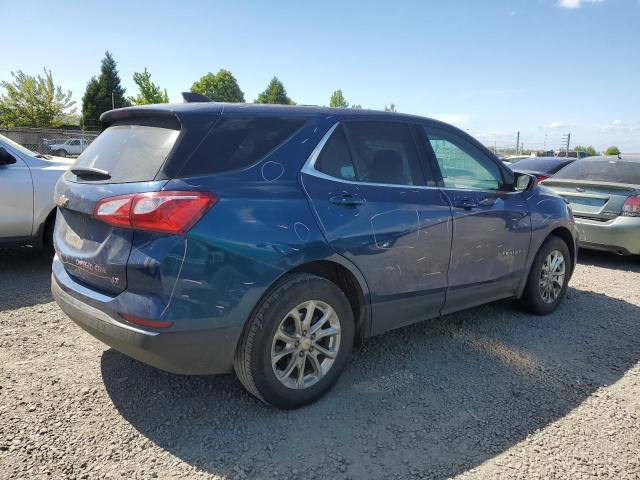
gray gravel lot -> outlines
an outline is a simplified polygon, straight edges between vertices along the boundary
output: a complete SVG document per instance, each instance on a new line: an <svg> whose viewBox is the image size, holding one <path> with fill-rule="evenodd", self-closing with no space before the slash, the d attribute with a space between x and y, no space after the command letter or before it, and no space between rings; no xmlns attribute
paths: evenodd
<svg viewBox="0 0 640 480"><path fill-rule="evenodd" d="M0 478L367 478L640 478L640 261L594 253L583 254L564 305L550 317L537 317L521 313L506 301L391 332L366 342L332 392L318 403L294 412L276 411L248 395L232 375L213 377L184 377L157 371L109 349L72 324L51 300L49 289L49 258L26 249L0 251Z"/></svg>

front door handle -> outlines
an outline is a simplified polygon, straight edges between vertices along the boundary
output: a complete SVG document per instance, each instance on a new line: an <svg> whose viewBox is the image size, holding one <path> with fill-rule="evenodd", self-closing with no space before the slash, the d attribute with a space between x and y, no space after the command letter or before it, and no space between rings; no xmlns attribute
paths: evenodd
<svg viewBox="0 0 640 480"><path fill-rule="evenodd" d="M460 197L454 199L453 204L454 207L461 208L468 210L478 206L478 205L475 199L471 197Z"/></svg>
<svg viewBox="0 0 640 480"><path fill-rule="evenodd" d="M362 205L367 201L363 197L357 194L341 193L343 194L333 195L329 197L329 202L338 205L350 207L356 207Z"/></svg>

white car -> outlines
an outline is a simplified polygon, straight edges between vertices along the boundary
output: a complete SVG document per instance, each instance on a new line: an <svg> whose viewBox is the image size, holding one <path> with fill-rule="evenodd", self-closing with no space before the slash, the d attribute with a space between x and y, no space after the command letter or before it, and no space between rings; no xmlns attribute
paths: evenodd
<svg viewBox="0 0 640 480"><path fill-rule="evenodd" d="M57 143L49 145L49 148L52 154L62 157L71 156L76 156L81 154L88 146L88 143L85 139L73 138L67 140L63 143Z"/></svg>
<svg viewBox="0 0 640 480"><path fill-rule="evenodd" d="M53 196L54 187L58 179L69 167L74 160L63 158L52 157L34 153L0 134L0 246L32 245L36 247L50 247L55 219L56 207Z"/></svg>

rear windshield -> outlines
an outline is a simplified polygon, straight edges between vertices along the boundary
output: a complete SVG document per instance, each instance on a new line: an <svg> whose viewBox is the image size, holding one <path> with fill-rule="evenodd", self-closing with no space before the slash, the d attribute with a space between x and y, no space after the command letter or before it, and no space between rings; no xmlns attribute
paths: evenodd
<svg viewBox="0 0 640 480"><path fill-rule="evenodd" d="M177 140L180 131L174 129L140 125L115 125L108 128L96 138L80 156L71 168L83 167L104 170L109 173L110 179L100 183L117 183L151 181L155 178ZM70 179L79 182L86 182L92 180L81 177L77 177L69 171Z"/></svg>
<svg viewBox="0 0 640 480"><path fill-rule="evenodd" d="M556 179L568 179L617 183L639 185L640 183L640 162L628 162L613 159L611 160L579 160L569 165L558 172L553 178Z"/></svg>
<svg viewBox="0 0 640 480"><path fill-rule="evenodd" d="M177 176L184 177L203 175L239 169L252 165L258 161L277 147L293 134L306 122L306 118L294 117L281 117L233 116L221 118L212 131L177 173Z"/></svg>
<svg viewBox="0 0 640 480"><path fill-rule="evenodd" d="M565 163L568 163L568 161L560 161L556 159L525 159L518 162L514 167L515 169L522 170L527 170L545 172L549 172Z"/></svg>

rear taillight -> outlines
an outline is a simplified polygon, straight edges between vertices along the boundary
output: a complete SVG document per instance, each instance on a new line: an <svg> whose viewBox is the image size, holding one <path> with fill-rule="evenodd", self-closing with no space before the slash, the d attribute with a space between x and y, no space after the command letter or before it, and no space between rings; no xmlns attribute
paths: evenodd
<svg viewBox="0 0 640 480"><path fill-rule="evenodd" d="M640 217L640 195L635 195L637 196L628 197L623 206L621 215L623 216L636 217Z"/></svg>
<svg viewBox="0 0 640 480"><path fill-rule="evenodd" d="M536 179L537 177L538 181L542 181L547 179L551 176L547 175L541 174L536 174Z"/></svg>
<svg viewBox="0 0 640 480"><path fill-rule="evenodd" d="M170 191L156 192L140 193L105 198L99 201L94 210L94 217L97 219L117 227L173 234L184 234L218 201L217 197L210 192Z"/></svg>

